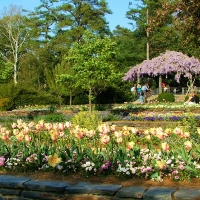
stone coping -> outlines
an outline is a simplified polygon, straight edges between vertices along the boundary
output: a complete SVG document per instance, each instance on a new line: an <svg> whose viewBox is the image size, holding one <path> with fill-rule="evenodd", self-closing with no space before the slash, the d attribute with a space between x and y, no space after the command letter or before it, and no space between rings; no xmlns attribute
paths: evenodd
<svg viewBox="0 0 200 200"><path fill-rule="evenodd" d="M0 199L11 200L31 200L35 199L54 200L119 200L132 199L155 200L181 200L185 199L189 200L200 199L200 185L196 189L169 187L153 187L137 186L133 186L123 187L122 185L102 184L98 183L80 182L74 185L68 182L59 181L35 180L30 179L32 178L22 176L0 175Z"/></svg>

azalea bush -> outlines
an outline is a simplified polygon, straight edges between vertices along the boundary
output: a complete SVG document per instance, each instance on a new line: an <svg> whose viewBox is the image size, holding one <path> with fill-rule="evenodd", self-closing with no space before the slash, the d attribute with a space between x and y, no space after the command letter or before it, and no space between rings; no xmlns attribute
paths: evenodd
<svg viewBox="0 0 200 200"><path fill-rule="evenodd" d="M65 175L72 173L80 173L84 176L106 176L111 174L121 178L129 178L138 177L160 181L165 177L169 177L175 180L184 180L200 176L200 149L199 144L200 130L196 129L191 129L192 123L192 116L190 121L185 121L186 126L179 126L172 128L166 128L158 127L147 129L142 131L132 127L124 127L118 130L114 125L110 126L105 123L100 124L97 128L91 130L75 125L70 122L51 123L42 121L36 122L26 122L22 120L18 120L10 125L10 127L0 127L0 164L1 170L21 172L34 171L45 171L56 172Z"/></svg>

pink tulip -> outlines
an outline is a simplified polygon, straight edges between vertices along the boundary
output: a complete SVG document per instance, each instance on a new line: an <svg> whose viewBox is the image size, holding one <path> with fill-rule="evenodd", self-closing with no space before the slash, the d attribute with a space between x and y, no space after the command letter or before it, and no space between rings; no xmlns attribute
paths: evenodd
<svg viewBox="0 0 200 200"><path fill-rule="evenodd" d="M133 149L133 148L135 144L133 141L132 142L128 142L127 147L128 150Z"/></svg>
<svg viewBox="0 0 200 200"><path fill-rule="evenodd" d="M190 137L190 133L188 132L184 132L184 136L185 138L189 138Z"/></svg>
<svg viewBox="0 0 200 200"><path fill-rule="evenodd" d="M31 141L31 137L29 135L25 135L25 141L30 142Z"/></svg>
<svg viewBox="0 0 200 200"><path fill-rule="evenodd" d="M65 126L68 128L72 127L71 126L71 122L65 122Z"/></svg>
<svg viewBox="0 0 200 200"><path fill-rule="evenodd" d="M25 136L21 133L20 132L17 136L16 134L16 137L18 141L22 141L24 137Z"/></svg>
<svg viewBox="0 0 200 200"><path fill-rule="evenodd" d="M57 139L57 134L54 132L52 132L51 135L51 139L54 141L58 140Z"/></svg>
<svg viewBox="0 0 200 200"><path fill-rule="evenodd" d="M14 123L11 125L13 129L17 127L17 125L18 124Z"/></svg>
<svg viewBox="0 0 200 200"><path fill-rule="evenodd" d="M98 126L98 129L100 133L103 133L100 135L104 135L110 132L110 129L108 124L100 124L102 125Z"/></svg>
<svg viewBox="0 0 200 200"><path fill-rule="evenodd" d="M13 132L14 135L18 135L19 134L19 130L18 129L14 129Z"/></svg>
<svg viewBox="0 0 200 200"><path fill-rule="evenodd" d="M161 147L163 151L168 151L169 149L169 145L165 142L161 144Z"/></svg>
<svg viewBox="0 0 200 200"><path fill-rule="evenodd" d="M9 134L4 133L2 134L2 138L5 142L6 141L9 139Z"/></svg>
<svg viewBox="0 0 200 200"><path fill-rule="evenodd" d="M93 130L89 130L88 132L87 130L86 136L90 138L94 136L95 135L95 131Z"/></svg>
<svg viewBox="0 0 200 200"><path fill-rule="evenodd" d="M112 125L110 128L111 131L115 131L116 129L116 125Z"/></svg>
<svg viewBox="0 0 200 200"><path fill-rule="evenodd" d="M59 129L63 131L65 128L65 124L61 123L58 124Z"/></svg>
<svg viewBox="0 0 200 200"><path fill-rule="evenodd" d="M190 141L186 141L184 144L187 149L191 149L192 147L192 143Z"/></svg>
<svg viewBox="0 0 200 200"><path fill-rule="evenodd" d="M137 134L138 133L138 129L133 127L132 129L131 127L131 131L133 134Z"/></svg>
<svg viewBox="0 0 200 200"><path fill-rule="evenodd" d="M122 136L122 133L117 131L116 132L115 130L114 135L118 138Z"/></svg>
<svg viewBox="0 0 200 200"><path fill-rule="evenodd" d="M110 140L110 136L106 135L105 135L103 136L102 136L100 140L101 140L102 144L107 144Z"/></svg>
<svg viewBox="0 0 200 200"><path fill-rule="evenodd" d="M122 141L122 137L118 137L117 139L117 143L121 143Z"/></svg>

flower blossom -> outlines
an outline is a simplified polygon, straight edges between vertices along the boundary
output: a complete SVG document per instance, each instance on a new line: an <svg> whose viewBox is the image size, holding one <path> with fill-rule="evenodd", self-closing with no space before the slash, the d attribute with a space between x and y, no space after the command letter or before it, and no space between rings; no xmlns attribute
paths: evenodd
<svg viewBox="0 0 200 200"><path fill-rule="evenodd" d="M161 144L161 147L163 151L168 151L169 149L169 145L165 142Z"/></svg>
<svg viewBox="0 0 200 200"><path fill-rule="evenodd" d="M59 155L55 154L52 156L53 155L48 156L48 164L53 167L54 167L62 161L62 159L57 156Z"/></svg>

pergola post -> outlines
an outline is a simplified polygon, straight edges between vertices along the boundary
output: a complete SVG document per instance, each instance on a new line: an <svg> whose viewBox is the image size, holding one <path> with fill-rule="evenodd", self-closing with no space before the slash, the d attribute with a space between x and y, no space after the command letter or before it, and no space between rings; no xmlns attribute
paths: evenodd
<svg viewBox="0 0 200 200"><path fill-rule="evenodd" d="M159 75L159 94L162 93L162 77L163 76Z"/></svg>

